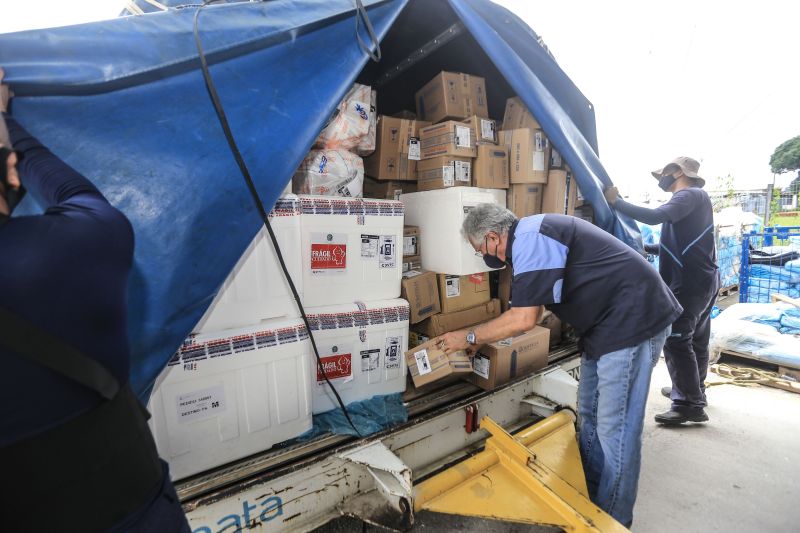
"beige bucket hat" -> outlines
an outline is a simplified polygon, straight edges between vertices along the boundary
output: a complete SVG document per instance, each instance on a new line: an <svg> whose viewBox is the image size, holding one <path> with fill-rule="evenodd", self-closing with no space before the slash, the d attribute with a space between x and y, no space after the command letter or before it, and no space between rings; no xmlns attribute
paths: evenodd
<svg viewBox="0 0 800 533"><path fill-rule="evenodd" d="M696 181L701 189L705 184L705 180L698 175L700 164L697 160L686 156L682 156L675 159L660 169L653 171L652 174L655 179L660 179L665 171L669 171L672 166L672 171L680 169L686 176Z"/></svg>

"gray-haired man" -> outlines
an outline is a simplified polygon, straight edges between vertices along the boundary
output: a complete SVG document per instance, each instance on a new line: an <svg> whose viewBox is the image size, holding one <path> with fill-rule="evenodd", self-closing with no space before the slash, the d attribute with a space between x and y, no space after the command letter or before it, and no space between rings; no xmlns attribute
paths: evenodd
<svg viewBox="0 0 800 533"><path fill-rule="evenodd" d="M438 338L446 352L450 352L500 340L534 328L543 306L577 329L581 339L582 363L579 396L580 445L591 500L627 527L631 524L639 476L643 418L652 369L657 361L672 323L683 310L660 277L641 256L613 236L578 218L552 214L537 215L517 220L511 211L493 204L480 204L467 215L462 228L463 234L490 267L508 266L513 269L511 308L500 316L469 331L451 332Z"/></svg>

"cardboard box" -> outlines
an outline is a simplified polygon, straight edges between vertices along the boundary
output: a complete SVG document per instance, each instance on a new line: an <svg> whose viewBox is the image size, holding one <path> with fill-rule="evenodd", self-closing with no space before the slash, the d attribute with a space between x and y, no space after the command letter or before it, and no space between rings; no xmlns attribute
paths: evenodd
<svg viewBox="0 0 800 533"><path fill-rule="evenodd" d="M492 119L484 118L477 116L473 116L463 121L463 123L469 125L472 133L472 137L478 146L488 144L496 145L499 141L499 132L496 121Z"/></svg>
<svg viewBox="0 0 800 533"><path fill-rule="evenodd" d="M473 167L472 178L473 186L494 189L507 189L509 186L509 164L508 149L503 146L499 146L492 144L485 144L477 146L477 156L474 162Z"/></svg>
<svg viewBox="0 0 800 533"><path fill-rule="evenodd" d="M403 263L402 272L404 273L413 270L422 270L421 261L421 256L411 256L413 257L404 258Z"/></svg>
<svg viewBox="0 0 800 533"><path fill-rule="evenodd" d="M448 156L444 156L425 160L418 162L417 179L417 187L418 191L423 191L448 188L458 186L471 186L472 182L472 158Z"/></svg>
<svg viewBox="0 0 800 533"><path fill-rule="evenodd" d="M548 329L538 326L532 330L519 336L480 347L473 360L473 373L468 376L470 381L485 390L491 390L516 378L524 376L543 368L547 365L550 333Z"/></svg>
<svg viewBox="0 0 800 533"><path fill-rule="evenodd" d="M498 299L494 299L486 303L467 309L451 313L440 313L412 326L413 330L430 338L449 332L466 328L485 322L500 315L500 303Z"/></svg>
<svg viewBox="0 0 800 533"><path fill-rule="evenodd" d="M378 118L376 142L376 149L374 153L364 159L365 174L373 179L382 180L404 181L415 180L416 162L419 158L419 129L431 124L423 121L399 118L380 115Z"/></svg>
<svg viewBox="0 0 800 533"><path fill-rule="evenodd" d="M510 184L507 194L507 208L513 212L519 218L521 218L541 213L543 192L545 185L539 184Z"/></svg>
<svg viewBox="0 0 800 533"><path fill-rule="evenodd" d="M462 276L442 274L437 274L440 298L443 313L450 313L470 308L491 301L488 272L475 274Z"/></svg>
<svg viewBox="0 0 800 533"><path fill-rule="evenodd" d="M448 121L420 128L420 150L422 160L443 156L454 156L472 158L476 157L477 153L473 130L469 125L456 121Z"/></svg>
<svg viewBox="0 0 800 533"><path fill-rule="evenodd" d="M443 71L416 92L415 97L417 116L421 119L435 123L447 119L464 119L473 115L482 116L489 116L484 78L467 74Z"/></svg>
<svg viewBox="0 0 800 533"><path fill-rule="evenodd" d="M550 347L554 346L560 343L562 339L562 321L554 314L551 311L545 310L540 319L538 325L547 329L550 333L550 338L549 343Z"/></svg>
<svg viewBox="0 0 800 533"><path fill-rule="evenodd" d="M516 96L507 100L502 124L504 129L510 130L523 128L536 129L542 129L538 122L529 111L520 98Z"/></svg>
<svg viewBox="0 0 800 533"><path fill-rule="evenodd" d="M509 147L510 173L510 183L514 184L527 183L547 183L549 164L549 142L543 130L525 129L504 130L501 143Z"/></svg>
<svg viewBox="0 0 800 533"><path fill-rule="evenodd" d="M463 350L448 356L435 345L435 338L431 340L405 352L405 356L408 369L415 387L420 387L452 375L469 375L472 371L471 359Z"/></svg>
<svg viewBox="0 0 800 533"><path fill-rule="evenodd" d="M439 295L436 286L436 274L432 272L425 272L416 270L412 270L404 273L401 285L401 297L409 302L410 316L409 323L413 324L417 323L441 311Z"/></svg>
<svg viewBox="0 0 800 533"><path fill-rule="evenodd" d="M577 185L572 177L571 171L567 170L553 170L549 172L548 183L544 186L542 196L542 213L552 213L574 215L574 211L577 200Z"/></svg>
<svg viewBox="0 0 800 533"><path fill-rule="evenodd" d="M415 181L380 181L365 177L363 197L368 198L399 200L399 195L417 191L417 185Z"/></svg>
<svg viewBox="0 0 800 533"><path fill-rule="evenodd" d="M416 226L404 225L403 246L403 257L405 262L409 258L421 255L421 247L419 227Z"/></svg>

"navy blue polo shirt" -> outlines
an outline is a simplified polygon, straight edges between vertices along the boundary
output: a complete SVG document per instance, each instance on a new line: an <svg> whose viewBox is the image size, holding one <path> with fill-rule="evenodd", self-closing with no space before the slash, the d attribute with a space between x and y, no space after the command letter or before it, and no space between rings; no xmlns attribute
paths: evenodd
<svg viewBox="0 0 800 533"><path fill-rule="evenodd" d="M706 301L705 295L716 286L717 273L712 204L706 192L696 187L690 187L676 192L669 202L655 209L664 215L667 221L662 224L660 247L660 275L681 302L688 301L695 296Z"/></svg>
<svg viewBox="0 0 800 533"><path fill-rule="evenodd" d="M573 326L581 337L581 346L587 357L597 358L604 354L634 346L652 337L674 322L682 312L682 308L658 274L642 256L613 236L581 219L565 215L545 214L522 218L510 229L506 255L511 258L513 273L511 306L516 307L544 306L562 320Z"/></svg>

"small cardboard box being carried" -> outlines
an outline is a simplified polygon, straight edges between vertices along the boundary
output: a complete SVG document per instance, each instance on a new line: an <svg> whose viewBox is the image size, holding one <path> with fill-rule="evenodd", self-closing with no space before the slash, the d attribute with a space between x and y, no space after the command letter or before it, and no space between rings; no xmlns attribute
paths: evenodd
<svg viewBox="0 0 800 533"><path fill-rule="evenodd" d="M442 156L418 162L417 179L417 191L426 191L461 186L468 187L472 185L472 158L452 156Z"/></svg>
<svg viewBox="0 0 800 533"><path fill-rule="evenodd" d="M500 315L500 303L498 299L493 299L486 303L467 309L450 313L439 313L417 324L412 325L411 328L416 332L431 338L441 335L445 333L467 328L487 321Z"/></svg>
<svg viewBox="0 0 800 533"><path fill-rule="evenodd" d="M421 119L435 123L447 119L464 119L474 115L485 117L489 115L484 78L467 74L443 71L416 92L415 96L417 116Z"/></svg>
<svg viewBox="0 0 800 533"><path fill-rule="evenodd" d="M492 144L482 144L477 147L477 156L474 161L472 176L473 186L492 189L507 189L509 186L509 164L508 149L503 146L499 146Z"/></svg>
<svg viewBox="0 0 800 533"><path fill-rule="evenodd" d="M550 331L538 325L532 330L519 336L480 347L473 359L473 373L468 376L470 381L485 390L490 390L507 383L515 378L527 375L546 366L549 350Z"/></svg>
<svg viewBox="0 0 800 533"><path fill-rule="evenodd" d="M409 304L410 315L409 320L410 324L415 324L440 312L441 310L439 296L436 286L436 274L432 272L426 272L415 270L411 270L403 273L403 278L401 282L401 298L407 300Z"/></svg>
<svg viewBox="0 0 800 533"><path fill-rule="evenodd" d="M489 273L478 273L476 274L460 276L454 275L438 274L438 284L443 313L450 313L467 309L490 301Z"/></svg>
<svg viewBox="0 0 800 533"><path fill-rule="evenodd" d="M456 121L448 121L428 126L420 130L420 154L422 160L442 156L454 156L472 158L476 157L477 153L475 141L473 137L474 133L469 125Z"/></svg>
<svg viewBox="0 0 800 533"><path fill-rule="evenodd" d="M545 186L541 184L510 184L507 194L507 208L513 212L519 218L521 218L542 213L542 198L543 190Z"/></svg>
<svg viewBox="0 0 800 533"><path fill-rule="evenodd" d="M516 96L511 98L507 99L503 120L503 128L508 130L525 128L532 129L542 129L538 122L529 111L520 98Z"/></svg>
<svg viewBox="0 0 800 533"><path fill-rule="evenodd" d="M510 176L510 183L514 184L527 183L547 183L550 154L549 142L542 130L524 129L505 130L500 133L500 144L507 146L509 150Z"/></svg>
<svg viewBox="0 0 800 533"><path fill-rule="evenodd" d="M421 255L420 240L419 238L420 234L419 226L413 226L407 225L404 226L403 245L403 255L404 261L412 257Z"/></svg>
<svg viewBox="0 0 800 533"><path fill-rule="evenodd" d="M542 196L542 213L551 213L573 215L577 201L577 184L574 179L570 170L553 170L549 172L548 184L544 186Z"/></svg>
<svg viewBox="0 0 800 533"><path fill-rule="evenodd" d="M417 184L413 181L380 181L365 177L363 189L363 198L370 198L399 200L399 195L417 191Z"/></svg>
<svg viewBox="0 0 800 533"><path fill-rule="evenodd" d="M413 382L417 388L453 375L468 376L472 371L472 366L470 358L463 350L448 356L436 346L436 340L432 339L427 342L405 352L406 363Z"/></svg>
<svg viewBox="0 0 800 533"><path fill-rule="evenodd" d="M407 181L416 179L416 163L419 158L419 129L431 124L428 122L391 117L381 114L378 118L376 144L376 149L374 153L364 159L364 170L366 175L377 180Z"/></svg>

